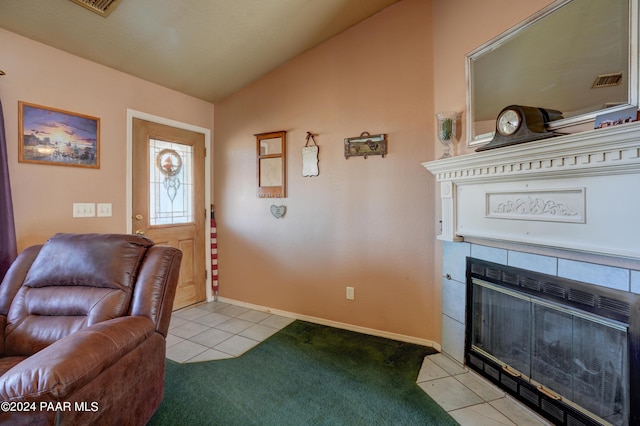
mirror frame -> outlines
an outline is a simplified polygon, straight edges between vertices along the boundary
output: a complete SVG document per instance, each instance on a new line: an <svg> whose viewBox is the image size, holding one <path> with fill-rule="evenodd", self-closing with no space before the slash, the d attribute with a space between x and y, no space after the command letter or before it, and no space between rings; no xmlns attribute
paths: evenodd
<svg viewBox="0 0 640 426"><path fill-rule="evenodd" d="M260 198L286 198L286 131L276 131L267 133L255 134L256 139L257 159L257 196ZM261 185L262 169L263 161L277 160L281 159L281 168L271 170L276 173L280 171L280 185L275 185L265 186ZM261 141L270 139L280 139L280 151L275 153L262 153L261 148Z"/></svg>
<svg viewBox="0 0 640 426"><path fill-rule="evenodd" d="M472 101L471 97L473 80L471 74L471 62L482 55L498 48L527 28L558 9L575 0L557 0L549 5L475 49L466 55L465 60L466 90L466 115L465 119L467 148L476 147L492 140L493 135L474 137L472 130L473 126ZM639 23L638 10L638 0L629 0L629 39L628 72L629 77L628 92L628 103L614 107L599 110L555 121L548 126L550 130L559 130L594 121L597 115L607 112L613 112L622 110L632 106L638 107L639 93L639 54L640 44L638 27Z"/></svg>

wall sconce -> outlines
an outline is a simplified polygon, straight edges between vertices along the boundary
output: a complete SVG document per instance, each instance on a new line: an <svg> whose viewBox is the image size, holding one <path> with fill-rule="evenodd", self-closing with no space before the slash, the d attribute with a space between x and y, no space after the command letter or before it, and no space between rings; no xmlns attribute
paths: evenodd
<svg viewBox="0 0 640 426"><path fill-rule="evenodd" d="M447 158L451 157L450 151L451 147L457 140L457 124L460 113L453 111L445 111L447 112L436 113L438 138L443 145L443 154L441 158Z"/></svg>

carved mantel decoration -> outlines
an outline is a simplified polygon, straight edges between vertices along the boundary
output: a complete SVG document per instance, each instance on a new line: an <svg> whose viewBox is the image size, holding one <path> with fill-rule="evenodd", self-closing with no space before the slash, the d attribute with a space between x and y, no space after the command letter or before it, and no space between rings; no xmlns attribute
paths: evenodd
<svg viewBox="0 0 640 426"><path fill-rule="evenodd" d="M516 242L624 257L640 259L640 123L633 123L605 129L601 129L487 151L427 162L422 165L433 173L440 184L442 232L438 239L453 241L460 241L467 237Z"/></svg>
<svg viewBox="0 0 640 426"><path fill-rule="evenodd" d="M548 191L531 191L499 192L487 193L487 217L522 220L540 220L570 222L584 223L585 192L583 187L576 189L560 189Z"/></svg>

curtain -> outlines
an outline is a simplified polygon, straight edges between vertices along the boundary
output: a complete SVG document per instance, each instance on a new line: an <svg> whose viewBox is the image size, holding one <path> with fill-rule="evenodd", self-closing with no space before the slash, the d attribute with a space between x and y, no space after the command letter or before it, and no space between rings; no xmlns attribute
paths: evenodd
<svg viewBox="0 0 640 426"><path fill-rule="evenodd" d="M10 184L6 143L3 112L1 101L0 103L0 281L3 279L9 267L17 255L17 246Z"/></svg>

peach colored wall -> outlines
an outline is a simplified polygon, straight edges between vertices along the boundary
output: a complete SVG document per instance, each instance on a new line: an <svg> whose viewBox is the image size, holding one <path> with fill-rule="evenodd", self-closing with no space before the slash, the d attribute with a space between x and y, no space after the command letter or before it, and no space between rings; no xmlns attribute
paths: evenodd
<svg viewBox="0 0 640 426"><path fill-rule="evenodd" d="M0 98L3 105L16 228L20 250L31 244L40 243L56 232L125 232L127 220L125 206L126 110L131 109L206 128L213 128L213 105L68 54L4 30L0 29L0 44L2 51L0 66L8 75L0 77ZM99 117L101 126L100 169L92 169L18 163L18 100ZM113 216L109 218L72 218L72 206L73 202L107 202L113 204Z"/></svg>
<svg viewBox="0 0 640 426"><path fill-rule="evenodd" d="M433 129L433 112L452 109L465 111L464 55L551 2L547 0L516 2L505 0L405 0L308 52L216 105L214 141L214 191L219 228L221 296L228 298L375 329L440 341L441 289L440 245L435 239L439 211L435 181L419 164L436 158L442 153ZM0 29L0 43L3 47L0 66L8 75L0 78L0 96L4 110L19 248L42 241L55 232L122 232L126 229L125 204L126 108L213 129L213 105L61 52ZM97 170L17 163L17 104L20 100L101 117L101 168ZM255 198L255 133L282 129L289 131L289 197L281 201L289 208L284 219L274 219L268 211L274 201ZM343 158L343 138L359 135L363 131L389 134L389 157ZM307 130L319 133L320 177L301 178L301 150ZM113 202L113 218L71 219L72 202ZM356 301L345 301L345 286L355 286Z"/></svg>
<svg viewBox="0 0 640 426"><path fill-rule="evenodd" d="M456 154L472 152L466 148L466 129L464 125L466 117L466 90L465 55L502 33L553 2L549 0L516 1L508 0L439 0L434 2L434 83L434 106L436 111L453 110L462 112L462 132L460 141L456 147ZM436 147L438 154L441 147Z"/></svg>
<svg viewBox="0 0 640 426"><path fill-rule="evenodd" d="M433 88L431 1L405 0L300 56L216 105L214 142L216 149L214 169L220 267L220 296L319 318L425 339L440 340L440 285L433 282L434 232L432 204L434 181L419 163L433 158L432 115ZM254 133L288 130L288 197L281 201L288 208L284 219L274 219L269 208L280 201L256 198L256 153ZM385 159L378 156L345 159L343 139L364 133L388 133L389 153ZM301 177L301 153L307 130L318 134L320 176ZM345 286L355 286L355 301L345 300Z"/></svg>
<svg viewBox="0 0 640 426"><path fill-rule="evenodd" d="M434 59L434 111L454 110L461 112L461 132L460 139L453 151L454 155L470 153L474 150L466 147L467 130L465 126L466 114L466 84L465 63L467 54L553 2L549 0L534 0L518 2L510 0L436 0L433 7ZM442 280L442 261L441 244L437 243L434 252L435 256L434 281ZM436 184L433 221L437 224L441 218L439 188ZM439 158L442 148L434 143L435 150L434 157Z"/></svg>

